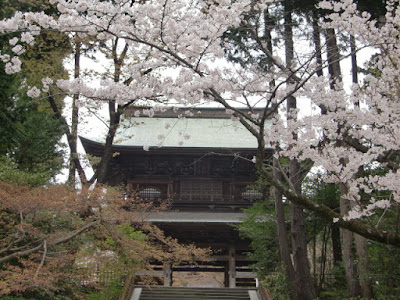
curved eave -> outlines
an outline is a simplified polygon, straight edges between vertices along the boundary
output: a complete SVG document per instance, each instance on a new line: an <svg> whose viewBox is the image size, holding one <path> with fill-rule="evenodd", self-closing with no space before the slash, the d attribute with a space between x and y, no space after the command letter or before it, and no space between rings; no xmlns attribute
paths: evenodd
<svg viewBox="0 0 400 300"><path fill-rule="evenodd" d="M238 148L204 147L167 147L169 146L157 147L155 146L149 147L149 151L145 151L142 146L116 145L112 145L112 152L129 153L136 153L140 152L145 153L183 153L181 152L190 153L211 153L209 152L224 153L231 154L240 152L243 153L255 153L257 149L255 148ZM86 152L92 155L98 156L102 154L104 150L104 144L84 137L80 137L81 141ZM267 149L268 152L272 152L272 149Z"/></svg>
<svg viewBox="0 0 400 300"><path fill-rule="evenodd" d="M142 214L142 221L145 221L161 223L216 223L229 224L242 223L246 215L242 212L238 212L234 213L230 212L199 212L148 212Z"/></svg>

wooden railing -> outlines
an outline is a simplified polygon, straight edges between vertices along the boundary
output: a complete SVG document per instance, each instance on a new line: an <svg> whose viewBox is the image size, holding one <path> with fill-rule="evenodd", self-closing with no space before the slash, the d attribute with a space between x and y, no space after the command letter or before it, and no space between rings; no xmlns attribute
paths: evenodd
<svg viewBox="0 0 400 300"><path fill-rule="evenodd" d="M107 285L114 281L120 281L121 286L123 283L123 279L128 274L127 270L115 269L99 270L95 268L80 268L81 278L81 285Z"/></svg>

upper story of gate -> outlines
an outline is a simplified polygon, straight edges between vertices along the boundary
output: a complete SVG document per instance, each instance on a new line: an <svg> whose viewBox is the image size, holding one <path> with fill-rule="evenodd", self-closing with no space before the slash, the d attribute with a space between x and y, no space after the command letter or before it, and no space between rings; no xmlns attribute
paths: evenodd
<svg viewBox="0 0 400 300"><path fill-rule="evenodd" d="M233 209L245 207L265 196L269 192L259 190L253 186L257 178L255 166L253 159L257 149L257 140L243 125L224 109L211 108L191 109L169 109L158 111L135 107L125 114L117 131L112 149L114 153L107 176L108 183L114 185L124 185L131 190L135 190L141 198L152 200L163 199L169 199L174 207L187 210L200 209ZM101 156L104 150L104 140L98 137L82 138L82 142L87 153L96 156ZM242 111L246 113L255 114L259 111Z"/></svg>

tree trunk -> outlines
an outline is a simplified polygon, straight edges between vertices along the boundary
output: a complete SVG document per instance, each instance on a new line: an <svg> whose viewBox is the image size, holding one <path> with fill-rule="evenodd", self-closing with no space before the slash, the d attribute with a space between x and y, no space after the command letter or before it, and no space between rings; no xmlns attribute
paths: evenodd
<svg viewBox="0 0 400 300"><path fill-rule="evenodd" d="M313 9L312 16L313 37L314 46L315 50L315 57L317 65L317 70L316 74L320 77L323 76L322 63L322 53L321 38L320 36L321 32L320 27L318 22L318 18L319 16L317 11Z"/></svg>
<svg viewBox="0 0 400 300"><path fill-rule="evenodd" d="M347 230L342 230L343 246L343 255L344 265L349 294L350 297L358 297L360 294L360 285L358 279L355 261L355 255L352 248L353 242L353 233ZM330 78L331 89L336 89L335 83L341 81L341 71L339 62L340 58L339 50L337 44L336 34L334 29L328 28L325 32L326 36L327 54ZM340 195L340 212L342 215L346 215L350 209L350 201L346 199L347 191L346 183L339 183ZM346 159L344 156L341 163L346 165Z"/></svg>
<svg viewBox="0 0 400 300"><path fill-rule="evenodd" d="M302 207L292 203L291 206L291 223L292 245L292 249L295 273L296 281L296 288L299 299L314 299L316 295L315 290L311 276L308 258L306 237L304 219L303 209ZM301 183L299 179L300 175L300 165L296 159L292 159L289 164L289 168L290 180L294 187L297 193L301 193Z"/></svg>
<svg viewBox="0 0 400 300"><path fill-rule="evenodd" d="M356 45L355 38L352 34L350 37L351 59L352 63L352 82L357 84L358 82L358 68L356 50Z"/></svg>
<svg viewBox="0 0 400 300"><path fill-rule="evenodd" d="M342 262L342 254L340 236L340 229L338 225L336 224L332 224L331 233L332 250L333 256L333 263L335 266L339 264L339 262Z"/></svg>
<svg viewBox="0 0 400 300"><path fill-rule="evenodd" d="M79 110L77 104L78 99L79 101L79 94L74 94L72 100L71 129L69 135L67 134L68 139L68 143L70 151L69 170L68 181L73 184L76 182L76 172L78 172L79 178L82 184L86 183L87 181L84 171L80 163L77 151L78 130L79 114ZM76 79L80 77L80 65L81 51L82 43L78 37L75 37L75 43L74 66L74 78Z"/></svg>
<svg viewBox="0 0 400 300"><path fill-rule="evenodd" d="M295 276L295 287L298 299L307 300L311 300L315 298L315 290L311 276L307 250L307 243L305 230L303 208L291 202L291 226L292 248ZM290 70L294 57L294 53L292 10L290 4L284 1L285 18L284 34L285 36L285 50L286 66L288 70ZM296 159L291 159L289 163L289 178L296 194L301 194L301 187L300 164ZM289 97L287 100L287 111L288 119L296 119L296 116L292 115L296 108L296 103L297 101L295 97ZM297 133L293 132L294 140L297 140Z"/></svg>
<svg viewBox="0 0 400 300"><path fill-rule="evenodd" d="M299 299L295 284L296 281L295 276L295 272L291 256L288 235L286 225L283 203L282 198L282 193L275 187L273 196L274 195L276 219L278 239L278 244L280 256L284 267L286 280L289 288L290 299L295 300ZM269 14L268 8L264 12L264 39L266 42L266 47L271 54L273 50L271 31L274 26L274 23ZM283 180L278 161L274 157L273 162L273 173L275 178L280 181ZM275 81L271 81L271 86L275 85ZM269 67L272 65L270 62Z"/></svg>
<svg viewBox="0 0 400 300"><path fill-rule="evenodd" d="M318 292L321 291L324 284L325 278L325 274L327 258L327 248L330 231L331 227L326 225L324 226L323 235L321 248L320 265L320 270L318 286Z"/></svg>
<svg viewBox="0 0 400 300"><path fill-rule="evenodd" d="M369 256L366 238L363 237L357 234L354 234L356 249L358 260L357 269L358 269L361 292L362 297L368 299L372 299L374 298L371 279L368 275Z"/></svg>
<svg viewBox="0 0 400 300"><path fill-rule="evenodd" d="M340 65L340 55L339 50L337 44L336 34L334 29L329 28L325 31L327 51L328 61L328 70L330 75L330 79L331 89L335 89L335 83L336 83L342 80Z"/></svg>
<svg viewBox="0 0 400 300"><path fill-rule="evenodd" d="M70 130L69 126L65 118L63 117L59 108L57 105L56 101L53 96L49 93L47 98L56 118L60 120L60 122L64 125L65 129L65 134L66 134L69 147L71 148L71 142L73 139ZM82 183L87 183L87 182L84 171L78 157L73 157L75 158L69 158L74 161L74 163L76 170L77 170L80 177Z"/></svg>
<svg viewBox="0 0 400 300"><path fill-rule="evenodd" d="M282 199L282 193L277 190L279 189L274 189L274 193L275 207L277 228L279 248L280 256L284 266L285 270L285 274L288 285L290 289L290 299L295 300L299 299L295 287L295 273L291 258L285 219L284 213L284 209ZM282 177L280 173L276 159L275 158L273 162L274 166L274 177L282 181Z"/></svg>
<svg viewBox="0 0 400 300"><path fill-rule="evenodd" d="M316 73L318 77L324 76L323 75L323 64L322 53L321 34L321 30L318 21L319 17L319 13L315 10L313 10L312 15L313 37L314 46L315 50L315 56L317 67L316 65L317 70ZM326 105L320 104L319 106L321 110L321 114L323 115L327 113L327 109Z"/></svg>
<svg viewBox="0 0 400 300"><path fill-rule="evenodd" d="M74 160L78 156L77 151L77 141L78 119L79 111L76 103L79 98L79 94L74 94L72 98L72 104L71 127L71 139L69 142L70 151L69 174L68 181L75 184L76 176L76 169L75 165ZM75 79L79 78L80 74L80 65L81 47L81 43L77 37L75 37L75 42L74 65L74 77Z"/></svg>
<svg viewBox="0 0 400 300"><path fill-rule="evenodd" d="M110 126L109 128L104 147L104 151L98 168L96 172L97 174L97 179L99 183L105 183L107 180L107 175L109 168L110 163L113 156L113 152L112 147L114 138L119 125L121 114L116 106L115 101L109 101Z"/></svg>
<svg viewBox="0 0 400 300"><path fill-rule="evenodd" d="M345 272L348 289L350 297L356 297L360 296L360 285L359 285L357 273L355 261L355 256L352 248L353 242L353 234L350 230L342 229L343 245L343 255ZM347 193L347 189L344 183L339 184L340 192L340 212L342 215L346 215L350 209L350 205L349 200L345 198Z"/></svg>
<svg viewBox="0 0 400 300"><path fill-rule="evenodd" d="M115 100L108 101L109 115L110 120L108 132L101 161L95 175L99 183L104 183L107 181L107 177L110 163L113 156L113 152L112 147L115 135L117 130L119 126L121 115L124 108L117 104ZM114 82L120 82L121 70L124 60L128 50L128 44L125 45L119 56L118 56L117 52L119 39L115 38L113 42L112 53L114 64Z"/></svg>
<svg viewBox="0 0 400 300"><path fill-rule="evenodd" d="M315 50L315 54L317 65L317 73L318 77L323 76L322 63L322 53L321 36L320 38L321 32L320 27L318 21L319 15L317 11L313 10L312 20L313 30L313 38ZM342 255L340 237L340 228L336 224L332 224L331 229L331 237L333 257L333 264L336 265L342 261ZM321 114L326 114L327 110L325 106L321 107ZM337 74L340 78L340 68ZM333 209L336 207L330 207Z"/></svg>
<svg viewBox="0 0 400 300"><path fill-rule="evenodd" d="M273 53L273 49L272 38L271 32L275 25L274 22L269 13L268 9L269 8L265 9L263 14L264 22L264 33L263 40L267 41L266 42L266 46L267 50L271 53ZM273 65L270 59L268 61L268 68L269 68ZM274 81L270 84L274 85Z"/></svg>
<svg viewBox="0 0 400 300"><path fill-rule="evenodd" d="M369 257L367 243L367 239L357 234L354 234L356 249L358 260L357 268L359 276L360 276L359 280L361 289L361 294L363 298L369 299L373 299L373 293L372 284L371 280L368 275ZM358 70L355 39L352 34L350 37L351 58L352 64L352 82L357 85L358 82ZM359 106L358 100L354 105ZM363 167L359 172L364 172Z"/></svg>

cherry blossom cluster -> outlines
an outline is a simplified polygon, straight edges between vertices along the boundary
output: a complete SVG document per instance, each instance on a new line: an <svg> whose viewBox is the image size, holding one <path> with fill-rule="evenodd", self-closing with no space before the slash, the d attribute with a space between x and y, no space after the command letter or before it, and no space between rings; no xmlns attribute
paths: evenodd
<svg viewBox="0 0 400 300"><path fill-rule="evenodd" d="M135 62L126 66L126 71L132 78L129 88L103 79L100 88L93 88L84 82L76 80L70 82L60 81L56 84L68 93L80 93L88 98L105 99L116 97L119 104L133 98L150 97L161 93L170 99L173 93L175 98L190 103L198 102L203 95L199 90L209 88L218 78L205 75L216 71L210 71L210 64L224 55L219 38L228 27L239 23L241 12L248 10L250 1L233 2L227 1L149 1L134 3L130 1L99 1L85 0L71 1L56 0L52 1L61 14L56 18L40 13L18 13L12 18L0 21L0 33L22 32L20 38L15 37L9 42L12 47L12 55L3 54L1 58L6 64L7 73L20 72L21 63L18 57L24 52L24 45L33 43L35 35L39 34L41 30L53 30L62 32L79 34L81 37L90 36L103 41L117 37L129 45L129 57ZM156 69L159 74L164 73L162 82L148 76L143 76L143 70ZM31 87L30 95L36 96L39 92ZM175 74L168 77L167 72ZM174 75L179 71L179 77ZM174 71L179 66L180 70Z"/></svg>
<svg viewBox="0 0 400 300"><path fill-rule="evenodd" d="M400 177L398 162L398 152L400 148L400 109L399 88L400 72L399 31L400 11L397 5L389 5L384 24L378 25L366 12L358 12L354 3L350 0L341 1L322 1L319 6L334 12L329 17L330 21L323 24L324 28L334 28L337 32L348 36L352 35L356 38L359 49L366 48L377 54L373 62L368 61L365 67L371 69L371 73L365 76L361 84L353 84L348 92L344 87L344 83L338 82L333 90L329 78L323 77L312 77L298 93L298 97L308 97L316 107L324 106L327 110L325 114L315 113L300 120L289 120L286 125L287 132L273 128L265 133L276 142L283 148L280 154L284 156L295 157L301 160L311 159L314 164L324 170L324 181L343 184L348 188L347 198L353 202L352 209L344 219L348 220L372 215L375 210L384 210L395 204L400 202L400 188L398 184ZM293 138L292 132L298 133L299 139ZM282 122L274 122L278 125L283 126ZM372 175L380 170L379 175Z"/></svg>

